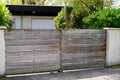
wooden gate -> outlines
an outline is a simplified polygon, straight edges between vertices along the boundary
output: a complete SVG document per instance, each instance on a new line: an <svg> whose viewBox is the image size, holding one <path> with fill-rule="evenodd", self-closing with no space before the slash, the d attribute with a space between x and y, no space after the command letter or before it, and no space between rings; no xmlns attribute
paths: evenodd
<svg viewBox="0 0 120 80"><path fill-rule="evenodd" d="M74 69L87 68L93 68L104 67L105 65L105 61L106 45L106 31L104 30L64 30L62 33L62 61L61 60L62 64L62 70Z"/></svg>
<svg viewBox="0 0 120 80"><path fill-rule="evenodd" d="M64 30L60 31L56 30L15 30L11 31L5 31L5 35L6 51L6 73L9 74L27 73L38 72L52 71L65 70L73 69L90 68L96 68L103 67L105 66L105 62L106 44L106 31L104 30Z"/></svg>
<svg viewBox="0 0 120 80"><path fill-rule="evenodd" d="M6 31L5 32L6 51L6 73L9 74L24 73L41 72L46 71L50 71L59 70L60 68L60 36L60 32L56 30L14 30L10 32Z"/></svg>

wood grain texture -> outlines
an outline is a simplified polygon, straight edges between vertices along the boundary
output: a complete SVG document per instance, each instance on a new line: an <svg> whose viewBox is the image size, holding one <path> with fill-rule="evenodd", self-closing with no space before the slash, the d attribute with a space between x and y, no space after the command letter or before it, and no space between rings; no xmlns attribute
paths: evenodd
<svg viewBox="0 0 120 80"><path fill-rule="evenodd" d="M101 68L102 67L103 68L105 63L103 62L87 62L89 63L85 62L87 63L76 63L78 64L74 63L63 64L63 68L61 69L66 70L75 69L79 69L92 68Z"/></svg>
<svg viewBox="0 0 120 80"><path fill-rule="evenodd" d="M21 46L26 45L39 45L37 44L42 45L48 45L57 44L61 41L58 39L50 39L52 38L45 40L36 39L32 39L26 40L27 39L19 40L6 40L6 46L12 46L10 45L14 46L18 46L23 45Z"/></svg>
<svg viewBox="0 0 120 80"><path fill-rule="evenodd" d="M13 68L9 67L6 67L6 74L14 74L27 73L32 73L34 70L33 66L26 66L22 67Z"/></svg>
<svg viewBox="0 0 120 80"><path fill-rule="evenodd" d="M6 46L6 52L12 52L25 51L34 51L47 50L59 50L59 44L54 44L52 45L30 45L16 46Z"/></svg>
<svg viewBox="0 0 120 80"><path fill-rule="evenodd" d="M89 68L93 68L104 67L105 61L106 45L106 32L103 30L64 30L63 33L63 38L62 42L63 43L62 52L62 69L65 70L72 69Z"/></svg>
<svg viewBox="0 0 120 80"><path fill-rule="evenodd" d="M14 30L10 31L10 32L6 30L5 33L6 53L6 73L9 74L14 74L25 73L36 72L53 71L62 69L63 70L75 69L86 68L95 68L104 67L105 65L106 44L106 31L104 30L64 30L60 31L56 30L46 30L42 29L44 30Z"/></svg>
<svg viewBox="0 0 120 80"><path fill-rule="evenodd" d="M7 74L15 74L22 73L37 72L48 71L59 70L60 68L60 40L59 38L60 32L56 30L14 30L10 32L9 31L5 31L6 53L6 68Z"/></svg>

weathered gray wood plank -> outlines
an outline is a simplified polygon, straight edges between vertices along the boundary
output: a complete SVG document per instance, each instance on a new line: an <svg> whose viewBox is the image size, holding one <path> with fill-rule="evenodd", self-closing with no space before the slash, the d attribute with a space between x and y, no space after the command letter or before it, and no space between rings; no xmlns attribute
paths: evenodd
<svg viewBox="0 0 120 80"><path fill-rule="evenodd" d="M15 68L7 68L6 70L6 74L14 74L27 73L40 72L44 72L48 71L46 72L51 71L59 70L60 68L60 66L58 65L54 66L55 67L51 66L42 67L38 66L32 66L28 67L27 65L27 67L23 66L25 67L21 67L17 68L19 67Z"/></svg>
<svg viewBox="0 0 120 80"><path fill-rule="evenodd" d="M6 52L6 57L10 57L19 56L28 56L26 55L30 56L28 55L34 55L32 54L40 56L41 55L50 55L54 54L52 55L56 54L60 54L60 51L58 50L45 50L47 51L42 50L40 51L27 51L23 52L25 51L13 52Z"/></svg>
<svg viewBox="0 0 120 80"><path fill-rule="evenodd" d="M72 52L72 53L79 52L83 53L86 52L92 52L101 51L105 51L106 49L106 47L86 47L88 48L82 47L84 48L80 47L82 48L76 47L77 48L71 47L73 48L69 48L63 49L63 52L67 53Z"/></svg>
<svg viewBox="0 0 120 80"><path fill-rule="evenodd" d="M77 43L79 44L66 44L65 43L64 48L83 48L96 47L103 47L107 44L103 43L99 43L87 44L83 43L85 44L81 44Z"/></svg>
<svg viewBox="0 0 120 80"><path fill-rule="evenodd" d="M59 30L51 29L38 29L34 30L30 29L23 29L25 30L19 29L15 29L14 31L14 29L11 31L5 30L5 35L9 35L20 34L59 34L61 32Z"/></svg>
<svg viewBox="0 0 120 80"><path fill-rule="evenodd" d="M58 54L54 54L50 55L52 54L48 55L50 54L45 55L47 54L43 54L41 55L31 55L23 56L25 55L19 56L13 56L11 57L7 56L6 58L6 62L14 61L18 62L27 61L39 60L40 61L52 60L56 60L59 59L60 55Z"/></svg>
<svg viewBox="0 0 120 80"><path fill-rule="evenodd" d="M89 30L85 29L82 29L78 30L63 30L63 34L71 34L69 33L74 34L74 33L77 34L84 34L82 33L91 34L102 34L106 32L105 30Z"/></svg>
<svg viewBox="0 0 120 80"><path fill-rule="evenodd" d="M5 39L14 39L12 40L16 39L15 40L28 39L42 39L40 40L51 39L49 38L53 39L51 38L55 39L59 39L60 36L58 35L32 35L34 36L30 35L27 35L27 36L23 34L24 35L17 36L19 35L13 35L9 36L11 35L7 35L6 34Z"/></svg>
<svg viewBox="0 0 120 80"><path fill-rule="evenodd" d="M34 70L33 66L26 66L22 67L16 68L7 67L6 70L6 74L14 74L27 73L32 73Z"/></svg>
<svg viewBox="0 0 120 80"><path fill-rule="evenodd" d="M95 35L89 34L85 35L87 34L75 35L71 34L73 35L68 34L70 35L63 35L63 38L82 38L86 39L91 38L101 38L105 37L105 35L97 34L98 35L93 34Z"/></svg>
<svg viewBox="0 0 120 80"><path fill-rule="evenodd" d="M62 64L63 67L61 68L64 70L77 69L90 68L95 68L104 67L105 65L104 64L106 63L102 62L90 62L92 63L88 63L84 64L86 63L80 64L76 63Z"/></svg>
<svg viewBox="0 0 120 80"><path fill-rule="evenodd" d="M5 42L7 47L8 46L13 46L11 45L15 46L20 45L18 46L22 45L24 46L25 45L39 45L37 44L42 45L49 45L56 44L60 43L60 40L58 39L53 39L49 38L51 39L48 38L47 40L34 39L30 39L26 40L27 39L23 40L6 40Z"/></svg>
<svg viewBox="0 0 120 80"><path fill-rule="evenodd" d="M30 45L18 46L6 46L6 52L12 52L25 51L34 51L47 50L59 50L59 46L60 48L59 44L55 44L51 45L36 45L32 46L34 45Z"/></svg>
<svg viewBox="0 0 120 80"><path fill-rule="evenodd" d="M27 66L29 67L30 66L36 66L40 65L38 66L43 67L48 66L48 67L52 66L59 65L60 61L58 60L45 60L37 61L33 60L35 61L31 61L21 62L15 62L17 61L11 62L6 62L6 66L9 67L13 68L11 67L15 68Z"/></svg>
<svg viewBox="0 0 120 80"><path fill-rule="evenodd" d="M105 60L106 59L99 57L93 58L85 57L87 58L83 57L85 58L80 58L76 57L78 58L72 57L74 58L66 58L62 60L63 65L65 63L82 63L89 62L87 63L91 62L95 62L93 61L100 62L104 62Z"/></svg>
<svg viewBox="0 0 120 80"><path fill-rule="evenodd" d="M82 38L83 39L79 38L64 38L64 44L90 44L94 43L92 44L97 43L104 43L106 39L105 38L105 37L101 38L90 38L86 39Z"/></svg>
<svg viewBox="0 0 120 80"><path fill-rule="evenodd" d="M105 58L105 52L100 52L102 53L63 53L62 57L63 59L70 58L87 58L85 57L92 58L99 58L97 57Z"/></svg>
<svg viewBox="0 0 120 80"><path fill-rule="evenodd" d="M60 70L60 65L53 65L51 66L46 66L42 67L38 66L34 66L34 72L45 72L48 71L46 72L51 71L56 71ZM53 66L54 66L54 67L53 68Z"/></svg>

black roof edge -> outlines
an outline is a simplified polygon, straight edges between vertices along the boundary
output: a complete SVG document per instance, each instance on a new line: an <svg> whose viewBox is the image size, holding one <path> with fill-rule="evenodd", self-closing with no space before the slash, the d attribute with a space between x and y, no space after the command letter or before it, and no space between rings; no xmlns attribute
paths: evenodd
<svg viewBox="0 0 120 80"><path fill-rule="evenodd" d="M44 6L30 5L6 5L7 8L8 6L8 8L12 14L13 15L26 16L57 16L58 12L60 12L63 7L64 6Z"/></svg>

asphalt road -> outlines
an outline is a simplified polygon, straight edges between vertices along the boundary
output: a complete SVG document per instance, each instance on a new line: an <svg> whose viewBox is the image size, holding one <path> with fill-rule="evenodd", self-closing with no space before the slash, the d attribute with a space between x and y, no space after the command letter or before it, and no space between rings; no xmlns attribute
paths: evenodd
<svg viewBox="0 0 120 80"><path fill-rule="evenodd" d="M45 74L36 74L30 75L16 76L17 77L13 76L8 76L7 80L120 80L120 69L107 68L105 69L100 69L86 70L73 71L60 73Z"/></svg>

